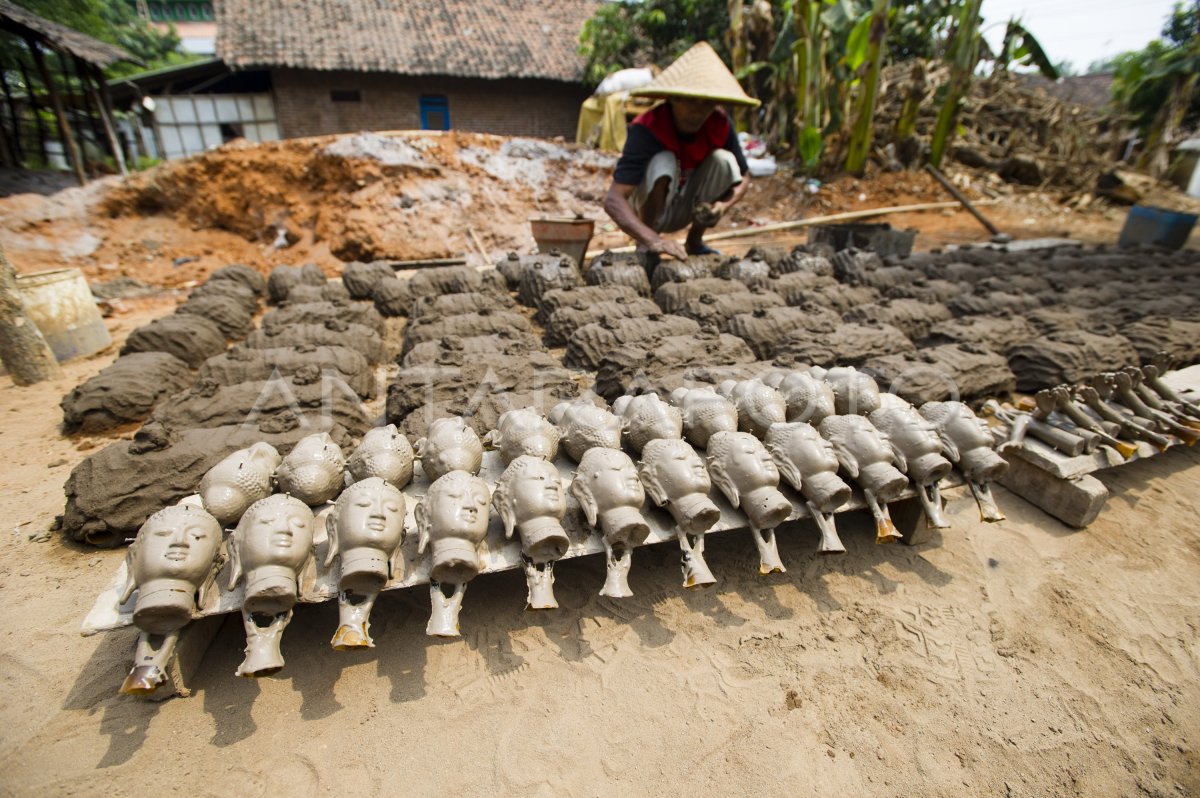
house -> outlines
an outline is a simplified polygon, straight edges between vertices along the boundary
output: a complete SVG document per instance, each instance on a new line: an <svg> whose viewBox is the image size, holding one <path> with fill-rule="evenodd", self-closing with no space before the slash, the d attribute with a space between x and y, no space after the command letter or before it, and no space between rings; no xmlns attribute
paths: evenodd
<svg viewBox="0 0 1200 798"><path fill-rule="evenodd" d="M579 105L590 93L581 81L584 63L577 51L581 27L601 3L597 0L558 0L552 3L532 3L516 0L225 0L216 4L216 55L229 69L261 71L268 73L279 132L287 138L365 130L450 129L511 135L574 136Z"/></svg>
<svg viewBox="0 0 1200 798"><path fill-rule="evenodd" d="M215 52L215 40L216 28L213 2L209 0L137 0L134 4L137 13L153 27L164 32L173 26L181 40L181 50L194 54L210 56Z"/></svg>

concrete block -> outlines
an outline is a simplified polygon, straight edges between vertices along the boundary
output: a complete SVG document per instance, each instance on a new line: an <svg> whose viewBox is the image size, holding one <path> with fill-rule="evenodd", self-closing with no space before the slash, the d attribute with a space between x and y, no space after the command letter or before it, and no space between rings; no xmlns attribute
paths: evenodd
<svg viewBox="0 0 1200 798"><path fill-rule="evenodd" d="M1011 457L1009 470L1000 478L999 483L1012 492L1070 526L1082 528L1090 524L1099 514L1109 495L1107 488L1094 476L1084 475L1070 480L1057 477L1019 457Z"/></svg>

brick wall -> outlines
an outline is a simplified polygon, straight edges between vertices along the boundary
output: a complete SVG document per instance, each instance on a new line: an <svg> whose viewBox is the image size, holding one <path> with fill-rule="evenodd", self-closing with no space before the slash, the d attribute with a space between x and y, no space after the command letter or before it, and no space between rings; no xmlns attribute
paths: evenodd
<svg viewBox="0 0 1200 798"><path fill-rule="evenodd" d="M448 98L451 129L507 135L563 136L573 140L580 105L589 93L582 85L545 80L514 79L496 80L444 77L414 77L382 73L328 72L310 70L276 69L271 72L277 114L283 136L289 138L366 130L420 129L419 99L420 95L442 95ZM360 102L333 102L332 92L360 92Z"/></svg>

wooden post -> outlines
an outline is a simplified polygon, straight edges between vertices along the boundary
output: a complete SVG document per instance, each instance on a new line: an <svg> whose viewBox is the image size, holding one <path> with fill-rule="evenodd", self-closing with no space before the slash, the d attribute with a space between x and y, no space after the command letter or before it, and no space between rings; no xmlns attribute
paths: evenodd
<svg viewBox="0 0 1200 798"><path fill-rule="evenodd" d="M53 353L35 324L29 319L19 298L15 271L0 247L0 358L16 385L22 386L61 376L61 370Z"/></svg>
<svg viewBox="0 0 1200 798"><path fill-rule="evenodd" d="M0 82L13 128L13 145L12 150L19 167L24 160L21 136L20 119L18 115L16 105L7 78L7 70L0 69Z"/></svg>
<svg viewBox="0 0 1200 798"><path fill-rule="evenodd" d="M80 185L86 185L87 179L84 170L82 156L76 143L72 137L69 122L65 112L61 97L49 71L44 57L36 40L31 38L27 40L43 83L49 93L56 118L58 122L60 134L67 154Z"/></svg>
<svg viewBox="0 0 1200 798"><path fill-rule="evenodd" d="M42 158L43 165L49 165L48 154L46 148L46 132L40 116L40 106L37 101L33 83L23 62L18 59L20 70L27 92L30 107L34 120L37 138L38 151Z"/></svg>
<svg viewBox="0 0 1200 798"><path fill-rule="evenodd" d="M88 69L84 64L77 62L81 69L80 76L86 89L92 96L99 113L105 134L107 138L119 171L122 176L129 176L122 146L117 134L111 114L111 108L101 93L100 88L107 94L107 90L99 69ZM87 77L91 77L91 84L88 83Z"/></svg>
<svg viewBox="0 0 1200 798"><path fill-rule="evenodd" d="M93 96L88 86L83 67L79 59L72 56L71 63L74 67L75 79L79 82L80 102L91 130L91 136L97 147L102 149L102 141L105 137L104 131L98 120L98 112L93 101ZM57 57L67 90L66 95L66 102L69 108L74 105L74 96L70 86L70 73L68 69L66 56L61 52L57 52ZM86 164L86 137L83 130L79 130L79 140Z"/></svg>

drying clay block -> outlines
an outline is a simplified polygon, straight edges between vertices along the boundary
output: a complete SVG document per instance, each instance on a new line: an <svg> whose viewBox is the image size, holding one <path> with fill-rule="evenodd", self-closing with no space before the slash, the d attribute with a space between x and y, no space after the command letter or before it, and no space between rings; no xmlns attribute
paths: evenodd
<svg viewBox="0 0 1200 798"><path fill-rule="evenodd" d="M241 264L233 264L218 269L211 273L205 285L227 281L239 284L248 289L257 296L264 296L267 291L267 281L259 272L248 266Z"/></svg>
<svg viewBox="0 0 1200 798"><path fill-rule="evenodd" d="M253 309L247 309L243 304L233 297L213 295L205 296L192 296L176 309L176 313L203 317L215 324L225 338L235 340L243 338L254 329L253 318Z"/></svg>
<svg viewBox="0 0 1200 798"><path fill-rule="evenodd" d="M372 328L359 324L346 322L339 319L327 319L320 323L303 323L259 329L247 336L244 345L252 349L266 349L303 344L345 347L357 351L373 363L382 361L385 349L382 337Z"/></svg>
<svg viewBox="0 0 1200 798"><path fill-rule="evenodd" d="M821 423L819 431L832 445L842 470L863 488L864 496L876 522L876 543L889 543L901 538L888 514L887 503L897 498L909 481L895 466L895 455L886 437L862 415L831 416Z"/></svg>
<svg viewBox="0 0 1200 798"><path fill-rule="evenodd" d="M431 552L431 616L426 631L430 636L459 637L459 613L467 582L474 578L482 568L478 548L487 535L490 495L486 482L464 471L452 471L435 480L415 509L415 520L419 537L418 553L423 555L427 547ZM448 596L442 588L443 582L452 588Z"/></svg>
<svg viewBox="0 0 1200 798"><path fill-rule="evenodd" d="M701 448L706 448L709 439L714 433L724 431L736 431L738 424L738 413L734 404L711 388L700 388L694 389L680 388L671 393L671 402L680 408L686 437L692 443Z"/></svg>
<svg viewBox="0 0 1200 798"><path fill-rule="evenodd" d="M299 285L324 285L326 278L320 269L314 264L308 264L302 267L279 266L272 270L267 279L267 288L269 299L273 304L279 304L286 301L292 288Z"/></svg>
<svg viewBox="0 0 1200 798"><path fill-rule="evenodd" d="M675 439L657 439L646 444L639 467L639 475L646 492L655 504L666 508L674 520L676 533L682 552L683 585L687 588L711 585L715 580L703 557L704 545L704 533L720 519L720 511L708 496L712 484L704 461L686 441Z"/></svg>
<svg viewBox="0 0 1200 798"><path fill-rule="evenodd" d="M740 381L726 380L716 390L731 401L737 409L739 420L739 429L761 438L772 424L785 422L787 415L787 405L780 393L759 380L746 380Z"/></svg>
<svg viewBox="0 0 1200 798"><path fill-rule="evenodd" d="M414 451L406 436L398 432L394 424L369 430L347 460L347 481L352 483L373 478L380 478L400 490L412 480L414 469Z"/></svg>
<svg viewBox="0 0 1200 798"><path fill-rule="evenodd" d="M279 492L290 494L311 507L334 499L344 484L345 459L340 447L325 432L304 437L284 459L274 475Z"/></svg>
<svg viewBox="0 0 1200 798"><path fill-rule="evenodd" d="M225 458L207 472L201 481L198 491L204 508L224 526L236 523L251 505L271 494L271 478L283 459L274 447L266 443L257 443L250 447L239 450Z"/></svg>
<svg viewBox="0 0 1200 798"><path fill-rule="evenodd" d="M67 433L78 431L92 433L105 431L121 424L144 419L161 399L186 389L193 377L186 363L172 355L162 352L145 352L120 356L110 365L63 397L61 402L64 429Z"/></svg>
<svg viewBox="0 0 1200 798"><path fill-rule="evenodd" d="M354 483L343 491L326 522L329 544L324 564L327 569L337 560L339 564L339 625L331 641L332 647L339 650L374 646L369 631L369 617L377 595L393 575L392 559L403 540L406 505L404 496L394 484L372 475ZM411 452L408 466L411 475Z"/></svg>
<svg viewBox="0 0 1200 798"><path fill-rule="evenodd" d="M123 694L147 695L154 692L168 680L166 670L181 628L190 621L196 606L198 593L208 588L221 539L221 528L216 519L202 509L193 505L177 505L156 511L142 526L126 557L128 577L118 602L124 604L137 592L132 621L140 630L134 665L120 689Z"/></svg>
<svg viewBox="0 0 1200 798"><path fill-rule="evenodd" d="M587 451L594 447L620 449L622 424L620 419L610 412L597 406L586 400L559 403L550 411L550 420L562 431L561 446L568 455L578 463Z"/></svg>
<svg viewBox="0 0 1200 798"><path fill-rule="evenodd" d="M485 438L486 442L498 449L503 462L507 465L520 456L527 455L551 461L557 456L561 435L560 430L535 410L525 408L507 411L500 416L495 430L490 431Z"/></svg>
<svg viewBox="0 0 1200 798"><path fill-rule="evenodd" d="M342 282L351 298L358 300L370 299L378 283L385 278L390 279L395 279L395 270L384 261L376 261L367 263L357 262L348 263L343 269L342 276Z"/></svg>
<svg viewBox="0 0 1200 798"><path fill-rule="evenodd" d="M653 392L645 395L619 397L612 405L614 413L622 418L624 438L635 451L641 452L647 443L659 438L678 439L682 437L682 419L679 409L663 401Z"/></svg>
<svg viewBox="0 0 1200 798"><path fill-rule="evenodd" d="M497 482L492 503L504 524L507 538L511 538L515 530L519 533L528 587L527 609L552 609L558 606L553 593L553 564L565 554L570 542L560 523L566 511L566 496L556 467L545 459L529 455L520 455L511 461Z"/></svg>
<svg viewBox="0 0 1200 798"><path fill-rule="evenodd" d="M620 449L590 448L584 453L569 491L582 507L588 524L599 532L607 553L607 567L606 582L599 595L617 598L633 596L628 584L628 576L631 566L632 548L644 542L650 530L641 513L645 492L632 460Z"/></svg>
<svg viewBox="0 0 1200 798"><path fill-rule="evenodd" d="M753 538L760 554L760 573L765 574L785 571L777 549L774 528L787 519L793 509L791 503L777 488L780 476L770 454L757 438L747 432L717 432L709 439L706 458L711 479L734 507L742 509L749 519Z"/></svg>
<svg viewBox="0 0 1200 798"><path fill-rule="evenodd" d="M435 419L429 426L426 436L417 441L416 452L427 478L432 482L453 471L464 471L473 475L478 473L482 465L483 445L477 433L460 417Z"/></svg>
<svg viewBox="0 0 1200 798"><path fill-rule="evenodd" d="M227 588L232 591L244 578L244 601L241 609L246 636L245 658L236 671L238 676L259 677L278 672L285 665L280 648L282 635L292 616L292 609L298 599L300 574L313 564L313 513L303 502L290 496L277 494L255 502L245 513L229 540L230 567Z"/></svg>
<svg viewBox="0 0 1200 798"><path fill-rule="evenodd" d="M375 395L377 387L374 371L361 353L345 347L300 345L295 347L252 349L237 345L227 353L209 358L198 371L197 382L208 381L223 385L285 377L316 381L326 376L325 372L333 372L360 397L369 398Z"/></svg>
<svg viewBox="0 0 1200 798"><path fill-rule="evenodd" d="M140 352L165 352L178 358L193 368L200 366L206 359L225 351L226 345L225 337L214 323L200 316L188 315L173 315L161 318L140 327L130 333L121 351L122 355Z"/></svg>

